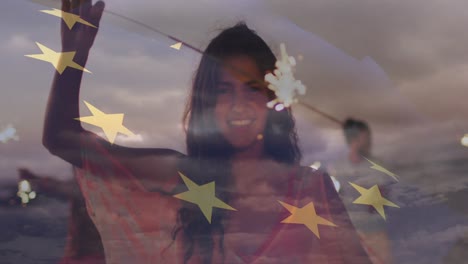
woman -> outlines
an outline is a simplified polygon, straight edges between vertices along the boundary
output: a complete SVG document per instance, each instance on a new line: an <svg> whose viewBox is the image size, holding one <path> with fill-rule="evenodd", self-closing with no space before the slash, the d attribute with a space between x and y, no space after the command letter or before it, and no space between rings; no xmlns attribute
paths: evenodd
<svg viewBox="0 0 468 264"><path fill-rule="evenodd" d="M133 149L110 144L84 129L74 118L79 117L78 98L82 72L69 69L55 76L47 109L43 142L50 152L80 168L81 174L78 179L87 201L88 209L102 237L107 263L368 263L367 257L360 245L346 212L328 177L310 169L299 166L300 155L292 116L289 110L277 112L267 108L265 104L275 96L264 85L263 76L274 69L275 57L264 41L244 25L240 24L224 31L208 45L196 73L185 117L187 132L187 156L169 149ZM64 51L76 51L75 62L84 66L97 31L93 28L82 26L70 31L62 25L62 43ZM215 207L210 218L200 205L183 201L174 196L191 190L185 186L208 186L212 181L216 184L215 197L231 206L231 211ZM101 1L92 6L90 0L70 2L63 0L63 10L67 12L78 10L81 17L95 25L99 23L104 6ZM306 219L316 220L315 213L330 222L322 222L316 231L308 220L305 224L296 223L299 209L293 210L291 206L308 208ZM187 177L193 184L187 184Z"/></svg>

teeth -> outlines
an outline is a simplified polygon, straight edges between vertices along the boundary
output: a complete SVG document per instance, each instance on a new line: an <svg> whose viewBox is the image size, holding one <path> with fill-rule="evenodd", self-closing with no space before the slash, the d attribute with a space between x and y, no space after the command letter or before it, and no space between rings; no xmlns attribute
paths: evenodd
<svg viewBox="0 0 468 264"><path fill-rule="evenodd" d="M252 120L234 120L229 122L231 123L229 124L236 126L243 126L250 125L252 122Z"/></svg>

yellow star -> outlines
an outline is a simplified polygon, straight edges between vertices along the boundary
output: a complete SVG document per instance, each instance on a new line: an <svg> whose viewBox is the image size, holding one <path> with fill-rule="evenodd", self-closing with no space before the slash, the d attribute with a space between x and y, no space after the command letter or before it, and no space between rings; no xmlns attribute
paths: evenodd
<svg viewBox="0 0 468 264"><path fill-rule="evenodd" d="M65 12L61 10L53 8L52 10L40 10L40 12L46 13L54 16L62 18L67 26L71 30L76 23L80 23L94 28L98 28L97 27L90 23L84 20L79 16L75 14L71 13Z"/></svg>
<svg viewBox="0 0 468 264"><path fill-rule="evenodd" d="M182 178L185 184L189 190L183 193L178 194L173 196L176 198L192 203L197 204L208 221L211 224L212 211L213 207L237 211L237 210L215 197L215 181L200 186L195 183L188 178L179 171L179 174Z"/></svg>
<svg viewBox="0 0 468 264"><path fill-rule="evenodd" d="M303 224L310 230L319 238L320 238L318 227L319 224L322 225L337 227L335 224L317 215L313 202L308 203L308 204L301 208L296 207L280 201L278 201L281 205L287 209L292 215L285 219L280 223L299 224Z"/></svg>
<svg viewBox="0 0 468 264"><path fill-rule="evenodd" d="M170 47L177 50L181 50L180 49L182 46L182 42L178 42L178 43L171 45Z"/></svg>
<svg viewBox="0 0 468 264"><path fill-rule="evenodd" d="M383 205L388 206L395 207L399 208L399 206L386 199L382 197L379 189L377 185L375 185L368 189L362 187L357 185L350 182L349 183L362 195L352 203L357 204L370 205L374 207L381 216L386 220L385 211Z"/></svg>
<svg viewBox="0 0 468 264"><path fill-rule="evenodd" d="M101 127L105 135L110 143L113 144L117 135L117 133L121 133L128 136L134 136L134 134L124 126L122 125L124 116L122 113L118 114L106 114L90 104L85 101L84 102L93 115L91 116L75 118L76 120L96 126Z"/></svg>
<svg viewBox="0 0 468 264"><path fill-rule="evenodd" d="M80 70L90 73L92 73L86 69L73 61L74 55L75 57L76 52L56 52L37 42L36 43L43 53L41 54L26 55L24 56L44 61L51 63L60 74L62 74L64 70L68 67L74 68Z"/></svg>
<svg viewBox="0 0 468 264"><path fill-rule="evenodd" d="M394 179L398 182L399 181L397 175L391 172L383 167L372 161L364 157L364 158L372 164L371 168L382 172L386 174Z"/></svg>

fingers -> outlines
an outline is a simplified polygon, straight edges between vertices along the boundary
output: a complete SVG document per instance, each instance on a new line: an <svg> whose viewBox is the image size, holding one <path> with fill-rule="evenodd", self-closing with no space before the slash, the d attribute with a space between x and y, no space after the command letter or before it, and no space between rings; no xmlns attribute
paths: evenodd
<svg viewBox="0 0 468 264"><path fill-rule="evenodd" d="M105 6L104 2L103 1L99 1L91 7L90 14L90 15L93 20L95 26L98 26L104 10Z"/></svg>
<svg viewBox="0 0 468 264"><path fill-rule="evenodd" d="M83 18L88 16L88 15L91 9L92 10L91 17L98 20L99 21L102 15L103 10L105 5L103 1L98 1L93 7L92 4L92 0L62 0L62 11L69 12L78 15Z"/></svg>
<svg viewBox="0 0 468 264"><path fill-rule="evenodd" d="M71 13L78 15L79 13L80 0L71 0Z"/></svg>
<svg viewBox="0 0 468 264"><path fill-rule="evenodd" d="M79 16L83 18L88 16L90 8L91 8L91 0L80 0L79 9Z"/></svg>
<svg viewBox="0 0 468 264"><path fill-rule="evenodd" d="M71 5L69 0L62 0L62 11L66 12L70 12Z"/></svg>
<svg viewBox="0 0 468 264"><path fill-rule="evenodd" d="M91 6L92 2L91 0L80 0L80 5L87 5Z"/></svg>

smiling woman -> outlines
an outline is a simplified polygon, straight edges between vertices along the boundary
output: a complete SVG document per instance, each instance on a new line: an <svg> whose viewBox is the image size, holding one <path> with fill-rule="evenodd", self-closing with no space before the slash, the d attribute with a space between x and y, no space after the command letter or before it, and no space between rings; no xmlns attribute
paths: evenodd
<svg viewBox="0 0 468 264"><path fill-rule="evenodd" d="M259 82L263 76L256 65L255 61L246 56L244 57L231 57L224 62L233 68L223 69L218 87L218 93L215 111L216 125L223 135L234 148L238 149L255 148L259 151L263 148L263 141L257 140L258 136L263 134L265 125L267 120L268 110L265 106L268 101L269 94L268 89ZM243 74L233 69L241 69L251 74L252 78L245 74Z"/></svg>
<svg viewBox="0 0 468 264"><path fill-rule="evenodd" d="M81 127L77 119L79 92L83 71L69 68L55 75L46 115L43 142L50 152L78 167L80 173L78 180L86 200L88 210L101 235L108 263L312 263L370 263L362 248L344 207L327 175L299 165L301 155L298 146L295 124L290 107L277 112L265 105L275 97L263 82L265 74L274 71L276 59L268 45L253 31L241 23L224 30L210 42L204 52L195 76L185 115L187 156L170 149L139 149L122 147L108 142ZM62 42L64 50L76 50L77 62L84 67L98 29L83 26L70 30L62 23ZM93 5L90 0L74 1L63 0L63 12L72 12L98 26L104 5L101 1Z"/></svg>

